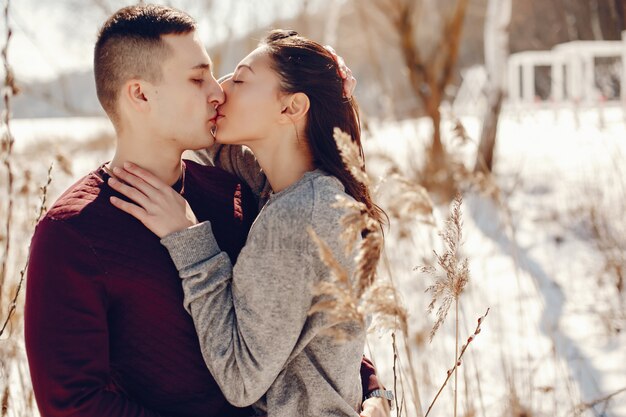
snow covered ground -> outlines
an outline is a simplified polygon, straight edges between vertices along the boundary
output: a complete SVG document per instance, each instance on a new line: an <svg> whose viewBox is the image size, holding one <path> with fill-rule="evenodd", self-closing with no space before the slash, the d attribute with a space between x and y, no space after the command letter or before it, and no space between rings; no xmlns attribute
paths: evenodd
<svg viewBox="0 0 626 417"><path fill-rule="evenodd" d="M534 415L575 416L574 407L583 402L591 402L626 387L626 336L624 332L624 291L621 296L602 273L604 256L586 230L585 208L594 207L605 215L622 238L620 250L625 251L626 223L624 218L626 173L626 133L620 109L605 109L602 123L597 110L581 113L577 123L572 112L551 110L517 115L505 114L501 120L495 159L495 173L501 189L509 195L505 201L512 216L509 222L502 209L483 197L471 193L464 196L464 255L470 259L471 282L461 298L461 339L465 340L486 308L491 309L480 334L472 344L460 370L459 409L469 414L472 407L476 415L514 415L510 409L512 392L516 392L520 404ZM387 251L393 271L411 315L412 330L417 335L432 325L433 319L424 314L431 296L423 292L433 279L413 271L432 250L440 247L431 243L440 241L429 226L414 224L412 239L396 240L393 230L387 240ZM427 407L454 362L454 319L451 311L445 327L430 344L413 343L414 360L417 364L423 408ZM366 154L380 152L381 148L407 168L417 153L407 150L408 141L421 150L429 137L430 123L427 119L375 127ZM388 382L390 374L391 342L388 336L379 339L373 336L373 356ZM582 415L626 416L626 393L621 393L607 404L602 403ZM448 383L448 395L439 399L432 415L450 415L453 384ZM461 118L470 138L477 140L481 123L475 118ZM475 145L458 146L449 141L449 148L461 155L475 155ZM442 220L447 214L444 206L438 216Z"/></svg>
<svg viewBox="0 0 626 417"><path fill-rule="evenodd" d="M505 114L501 120L495 159L495 174L512 219L508 221L503 208L473 192L464 195L464 255L470 260L471 281L461 298L460 331L462 341L473 332L477 318L491 309L480 334L472 343L459 370L459 415L512 416L513 394L532 416L571 416L578 404L591 402L626 387L625 293L618 294L611 274L605 271L605 255L589 230L589 210L602 214L623 244L626 237L626 189L626 129L621 110L608 108L600 121L598 110L585 110L576 119L570 110ZM453 311L431 344L426 339L434 318L425 313L431 296L423 292L433 279L413 270L431 258L432 250L441 248L435 228L417 222L409 225L410 235L401 237L393 225L386 237L386 250L392 276L411 315L409 340L424 410L429 404L454 362L454 340ZM17 120L12 123L16 144L16 171L31 170L31 183L43 184L49 164L61 154L71 161L71 176L56 168L49 197L52 202L73 181L111 156L110 147L90 146L111 129L103 119ZM371 125L371 135L365 146L369 167L376 175L379 160L374 156L383 152L405 169L420 163L423 148L429 136L430 121L424 119ZM391 340L390 334L372 334L369 339L370 352L387 387L393 387ZM626 417L626 393L586 410L582 415ZM445 122L444 134L450 148L470 162L475 152L474 144L456 145L450 141L450 122ZM434 407L431 415L451 415L452 381ZM475 117L460 118L473 141L479 137L480 122ZM36 200L18 214L26 221L35 212ZM440 207L436 217L441 227L447 214L447 206ZM27 247L28 236L24 234L22 246ZM383 267L381 277L391 275ZM36 158L28 157L37 148ZM407 359L401 354L402 366Z"/></svg>

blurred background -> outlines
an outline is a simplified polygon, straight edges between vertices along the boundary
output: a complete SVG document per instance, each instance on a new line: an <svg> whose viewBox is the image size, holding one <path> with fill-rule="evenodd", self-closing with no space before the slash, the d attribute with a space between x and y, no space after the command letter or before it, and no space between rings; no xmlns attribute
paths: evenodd
<svg viewBox="0 0 626 417"><path fill-rule="evenodd" d="M378 278L393 283L408 314L408 329L403 332L388 326L369 335L367 353L374 359L383 382L397 392L398 406L393 415L421 415L427 411L455 362L456 330L464 340L474 332L477 318L490 311L459 365L456 397L452 381L444 387L430 415L497 416L626 416L626 291L623 286L626 272L626 0L174 0L155 2L185 10L199 22L199 31L214 63L216 78L233 70L270 28L289 28L338 50L359 80L356 95L361 107L368 170L376 185L376 198L391 218ZM92 52L98 29L111 13L134 2L115 0L4 0L0 37L4 86L0 180L0 417L37 415L23 347L22 323L24 275L29 242L36 220L71 183L112 157L114 132L98 103L93 79ZM462 195L462 234L453 256L468 261L470 278L463 292L457 295L459 318L452 312L431 342L428 337L437 316L427 312L432 295L424 291L439 279L454 279L438 266L435 254L448 250L440 235L451 227L446 222L455 195ZM436 273L424 273L420 267L433 265Z"/></svg>

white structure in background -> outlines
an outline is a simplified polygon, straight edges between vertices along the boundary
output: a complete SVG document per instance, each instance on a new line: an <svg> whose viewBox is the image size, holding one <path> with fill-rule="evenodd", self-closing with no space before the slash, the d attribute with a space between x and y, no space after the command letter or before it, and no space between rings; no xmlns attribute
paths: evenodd
<svg viewBox="0 0 626 417"><path fill-rule="evenodd" d="M626 31L623 31L621 41L575 41L558 45L549 51L525 51L510 55L507 65L507 80L506 84L507 94L506 107L531 109L541 107L581 106L590 107L621 103L626 118ZM455 95L453 110L455 114L474 115L483 115L487 105L485 96L488 79L484 66L473 66L462 71L462 83ZM597 76L599 72L598 59L609 59L620 70L614 70L613 74L619 81L619 91L611 91L612 95L602 91L602 86L597 85ZM537 90L537 69L543 69L550 81L548 92L543 91L543 99Z"/></svg>
<svg viewBox="0 0 626 417"><path fill-rule="evenodd" d="M535 105L540 100L537 95L535 80L536 70L539 66L549 68L551 75L550 93L548 100L554 104L569 103L585 105L594 105L612 99L603 95L596 83L596 59L608 58L617 60L621 60L620 85L620 95L622 103L626 103L626 46L626 30L622 35L622 41L575 41L558 45L550 51L528 51L512 54L508 62L508 105L519 106Z"/></svg>

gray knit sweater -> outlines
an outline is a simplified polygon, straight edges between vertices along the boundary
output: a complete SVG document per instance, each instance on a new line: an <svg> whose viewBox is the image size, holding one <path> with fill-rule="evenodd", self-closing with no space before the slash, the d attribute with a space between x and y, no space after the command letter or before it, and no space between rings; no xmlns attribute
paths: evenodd
<svg viewBox="0 0 626 417"><path fill-rule="evenodd" d="M260 415L265 413L270 417L294 417L357 416L362 396L359 372L366 333L358 326L350 326L355 338L347 342L339 342L320 332L329 325L322 314L307 315L313 301L312 285L328 276L328 269L320 260L317 249L306 230L310 225L322 239L328 243L336 258L351 271L354 266L350 258L344 256L343 246L339 240L341 209L332 207L337 195L346 195L340 180L319 170L308 172L296 183L281 192L264 197L263 192L268 190L267 182L247 150L237 147L219 147L213 155L215 164L235 173L248 182L259 197L262 208L234 267L226 254L218 247L208 222L166 236L161 241L168 250L183 280L186 307L193 317L205 361L227 399L236 406L253 405Z"/></svg>

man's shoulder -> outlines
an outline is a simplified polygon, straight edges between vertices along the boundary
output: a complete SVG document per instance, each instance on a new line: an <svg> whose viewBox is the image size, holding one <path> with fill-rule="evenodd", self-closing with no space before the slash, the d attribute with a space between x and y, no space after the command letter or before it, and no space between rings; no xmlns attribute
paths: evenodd
<svg viewBox="0 0 626 417"><path fill-rule="evenodd" d="M85 211L89 207L97 203L102 190L103 181L94 170L78 180L61 194L46 214L45 218L50 220L65 221L79 218Z"/></svg>

